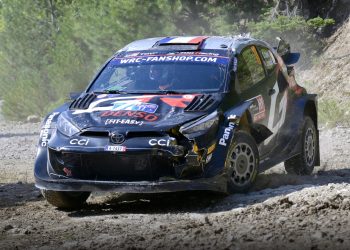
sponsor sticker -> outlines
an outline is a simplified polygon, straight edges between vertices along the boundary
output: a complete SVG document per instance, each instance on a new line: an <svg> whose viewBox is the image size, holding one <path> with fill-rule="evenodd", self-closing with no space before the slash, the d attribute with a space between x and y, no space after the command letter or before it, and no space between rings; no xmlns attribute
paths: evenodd
<svg viewBox="0 0 350 250"><path fill-rule="evenodd" d="M41 146L46 148L48 140L50 139L49 130L51 126L52 121L55 116L59 114L59 112L54 112L48 117L43 127L42 128L40 135L41 139Z"/></svg>
<svg viewBox="0 0 350 250"><path fill-rule="evenodd" d="M149 141L149 145L152 146L157 146L155 145L162 146L169 146L170 144L170 140L162 139L150 139Z"/></svg>
<svg viewBox="0 0 350 250"><path fill-rule="evenodd" d="M263 97L260 95L250 99L254 102L250 105L249 109L250 111L253 115L253 121L256 122L263 120L266 116L266 111Z"/></svg>
<svg viewBox="0 0 350 250"><path fill-rule="evenodd" d="M71 145L86 146L88 145L89 141L89 139L71 139L70 142Z"/></svg>
<svg viewBox="0 0 350 250"><path fill-rule="evenodd" d="M126 146L108 146L110 145L104 147L105 151L116 152L125 152L126 150Z"/></svg>
<svg viewBox="0 0 350 250"><path fill-rule="evenodd" d="M101 94L97 96L98 99L105 98L109 95L106 94Z"/></svg>
<svg viewBox="0 0 350 250"><path fill-rule="evenodd" d="M143 125L143 121L139 121L132 119L106 119L105 124L106 125L123 124L136 125L141 126Z"/></svg>
<svg viewBox="0 0 350 250"><path fill-rule="evenodd" d="M152 122L156 121L159 117L158 116L154 114L150 114L145 112L135 111L127 111L122 110L118 111L106 111L102 112L100 116L103 117L124 117L137 118L141 119L145 121Z"/></svg>
<svg viewBox="0 0 350 250"><path fill-rule="evenodd" d="M230 122L228 127L226 127L222 136L219 140L219 144L226 147L227 145L227 140L229 140L230 136L232 131L235 126L236 125L232 122Z"/></svg>
<svg viewBox="0 0 350 250"><path fill-rule="evenodd" d="M186 99L190 100L190 101L195 97L192 95L184 95L183 98Z"/></svg>
<svg viewBox="0 0 350 250"><path fill-rule="evenodd" d="M158 108L158 105L150 103L146 103L138 101L139 100L132 100L130 101L117 101L112 103L113 105L112 111L113 110L124 110L137 111L141 111L149 113L155 113Z"/></svg>
<svg viewBox="0 0 350 250"><path fill-rule="evenodd" d="M224 57L212 55L202 55L194 54L190 55L182 54L183 55L176 54L174 55L149 55L145 56L127 57L115 57L111 62L112 65L129 64L144 64L168 62L188 62L223 64L228 64L229 60L229 58L228 57Z"/></svg>
<svg viewBox="0 0 350 250"><path fill-rule="evenodd" d="M90 113L100 111L131 111L142 112L152 114L157 113L158 105L149 102L154 98L158 96L154 95L142 95L144 96L128 97L112 97L105 99L101 98L91 103L88 109L76 110L73 113L74 115L86 113ZM193 99L197 95L175 95L171 96L163 97L158 98L164 103L172 107L185 108ZM155 120L158 118L154 118ZM104 105L102 104L107 103Z"/></svg>

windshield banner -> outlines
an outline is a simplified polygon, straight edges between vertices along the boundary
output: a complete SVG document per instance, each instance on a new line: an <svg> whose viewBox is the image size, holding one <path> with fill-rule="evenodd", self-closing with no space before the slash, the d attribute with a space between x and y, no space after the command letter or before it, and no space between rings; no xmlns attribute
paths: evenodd
<svg viewBox="0 0 350 250"><path fill-rule="evenodd" d="M172 55L162 56L156 55L158 56L146 56L130 57L126 57L122 58L118 57L113 58L111 62L113 65L134 64L151 64L165 62L190 62L198 63L221 64L228 64L229 62L229 58L227 57L215 56L204 56L192 55L194 56L186 55Z"/></svg>

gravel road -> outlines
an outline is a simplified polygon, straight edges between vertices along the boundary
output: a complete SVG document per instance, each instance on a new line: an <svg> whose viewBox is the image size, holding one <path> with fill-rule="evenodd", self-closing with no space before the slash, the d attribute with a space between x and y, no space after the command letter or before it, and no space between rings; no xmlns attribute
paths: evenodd
<svg viewBox="0 0 350 250"><path fill-rule="evenodd" d="M112 248L141 249L277 249L350 249L350 164L348 158L350 154L350 128L336 128L328 130L321 130L321 166L316 168L312 176L302 177L287 175L281 165L259 175L255 188L249 193L224 196L208 192L184 192L168 194L93 194L85 208L78 211L60 211L49 205L34 186L32 172L36 150L35 146L38 138L39 124L6 123L0 121L0 249L108 249Z"/></svg>

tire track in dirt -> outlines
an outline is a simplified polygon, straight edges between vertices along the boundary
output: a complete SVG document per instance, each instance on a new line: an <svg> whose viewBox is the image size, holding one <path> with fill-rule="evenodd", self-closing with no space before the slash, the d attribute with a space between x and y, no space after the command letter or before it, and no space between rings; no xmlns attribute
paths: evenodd
<svg viewBox="0 0 350 250"><path fill-rule="evenodd" d="M288 248L293 249L347 249L350 244L350 172L348 156L350 155L350 128L337 128L329 130L321 130L321 167L316 168L312 176L298 176L286 175L282 164L260 175L253 191L247 194L238 194L227 196L220 195L210 192L189 192L158 194L120 194L112 193L104 194L96 193L89 198L87 207L77 211L60 211L47 204L33 184L32 171L36 149L37 137L34 131L38 131L39 124L0 123L0 132L0 244L3 249L24 248L41 249L53 249L59 247L63 249L88 249L93 248L108 249L112 247L149 249L158 248L176 249L181 248L188 249L192 248L211 249L215 248L270 249Z"/></svg>

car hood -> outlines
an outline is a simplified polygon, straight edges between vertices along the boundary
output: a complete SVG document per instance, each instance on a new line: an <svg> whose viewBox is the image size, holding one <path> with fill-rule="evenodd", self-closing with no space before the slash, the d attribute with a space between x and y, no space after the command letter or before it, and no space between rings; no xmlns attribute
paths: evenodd
<svg viewBox="0 0 350 250"><path fill-rule="evenodd" d="M102 94L91 97L91 93L79 98L72 103L69 110L65 111L65 117L82 130L90 128L105 128L109 130L112 128L116 128L127 131L139 130L154 131L164 131L214 111L219 105L221 98L221 94L197 94L175 95L158 95L108 94Z"/></svg>

